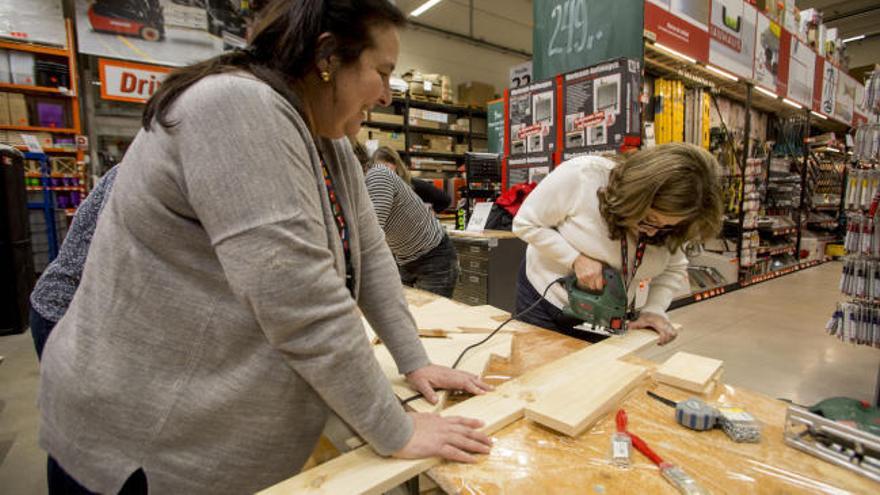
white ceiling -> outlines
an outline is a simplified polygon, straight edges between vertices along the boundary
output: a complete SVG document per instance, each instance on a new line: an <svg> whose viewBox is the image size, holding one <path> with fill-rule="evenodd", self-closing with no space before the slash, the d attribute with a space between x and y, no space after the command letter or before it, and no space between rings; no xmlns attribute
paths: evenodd
<svg viewBox="0 0 880 495"><path fill-rule="evenodd" d="M532 48L532 0L473 0L474 10L473 37L492 43L530 53ZM448 31L470 36L469 0L443 0L418 17L410 20ZM397 5L406 15L425 2L424 0L397 0Z"/></svg>

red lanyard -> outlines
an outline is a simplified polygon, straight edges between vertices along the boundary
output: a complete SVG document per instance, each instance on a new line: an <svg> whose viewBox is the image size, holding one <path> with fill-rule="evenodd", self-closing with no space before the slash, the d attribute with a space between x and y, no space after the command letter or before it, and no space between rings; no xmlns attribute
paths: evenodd
<svg viewBox="0 0 880 495"><path fill-rule="evenodd" d="M647 237L643 234L639 234L637 241L635 256L632 269L632 274L629 273L628 244L628 239L625 233L621 236L621 264L622 278L624 282L624 288L627 294L629 300L629 290L631 282L635 279L636 272L642 263L647 244ZM627 308L627 315L628 319L634 313L635 297L633 297Z"/></svg>

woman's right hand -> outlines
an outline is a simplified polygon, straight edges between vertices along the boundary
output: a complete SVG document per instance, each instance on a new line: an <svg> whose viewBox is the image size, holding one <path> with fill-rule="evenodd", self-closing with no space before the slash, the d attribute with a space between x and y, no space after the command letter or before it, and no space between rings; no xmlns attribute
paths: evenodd
<svg viewBox="0 0 880 495"><path fill-rule="evenodd" d="M574 260L573 267L577 280L577 285L583 289L589 289L595 291L600 291L605 287L605 282L603 274L603 267L602 263L581 254Z"/></svg>
<svg viewBox="0 0 880 495"><path fill-rule="evenodd" d="M490 452L491 444L490 438L476 429L484 426L480 420L455 416L445 417L431 413L408 413L413 420L414 431L412 436L406 445L391 456L403 459L418 459L438 456L448 460L469 463L477 461L472 454L486 454Z"/></svg>

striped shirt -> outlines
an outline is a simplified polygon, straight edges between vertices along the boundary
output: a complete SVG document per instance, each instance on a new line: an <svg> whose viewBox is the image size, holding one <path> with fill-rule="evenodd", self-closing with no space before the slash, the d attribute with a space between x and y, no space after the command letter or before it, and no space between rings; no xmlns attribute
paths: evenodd
<svg viewBox="0 0 880 495"><path fill-rule="evenodd" d="M414 261L439 245L445 233L438 220L412 189L390 169L381 165L374 165L365 173L366 187L378 218L379 223L385 233L386 241L398 264L402 265Z"/></svg>

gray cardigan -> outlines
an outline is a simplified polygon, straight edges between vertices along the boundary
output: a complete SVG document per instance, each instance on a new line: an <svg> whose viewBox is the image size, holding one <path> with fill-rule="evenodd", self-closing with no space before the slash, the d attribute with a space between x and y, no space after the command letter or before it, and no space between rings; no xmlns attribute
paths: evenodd
<svg viewBox="0 0 880 495"><path fill-rule="evenodd" d="M131 472L144 469L152 493L251 493L297 473L317 443L330 407L384 456L400 449L411 436L413 426L392 392L368 344L356 305L389 347L402 374L429 364L403 296L397 269L371 207L362 172L347 140L319 141L351 231L351 253L356 283L354 300L344 284L344 256L323 181L318 152L300 116L289 103L267 85L244 74L225 74L205 78L180 96L169 115L178 126L139 133L124 158L110 198L98 222L80 286L69 309L50 336L43 358L39 401L41 412L40 444L72 475L91 491L116 493Z"/></svg>

